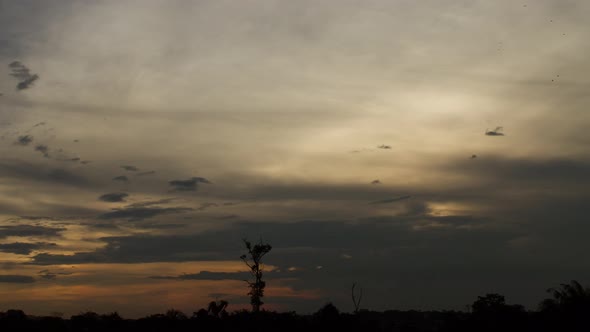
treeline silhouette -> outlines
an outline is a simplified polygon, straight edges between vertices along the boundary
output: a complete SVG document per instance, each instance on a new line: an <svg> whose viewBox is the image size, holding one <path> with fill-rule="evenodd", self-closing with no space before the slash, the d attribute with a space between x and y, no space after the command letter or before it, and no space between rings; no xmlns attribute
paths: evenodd
<svg viewBox="0 0 590 332"><path fill-rule="evenodd" d="M294 312L281 313L262 310L255 312L243 310L230 313L226 311L227 301L211 302L207 309L203 308L189 316L177 310L172 309L163 314L157 314L138 319L125 319L115 312L107 314L87 312L72 316L68 319L57 317L27 316L22 310L8 310L0 313L0 331L136 331L239 331L248 332L261 331L413 331L419 332L434 331L440 332L449 331L590 331L590 289L582 287L577 281L547 290L552 296L542 301L537 310L528 311L521 305L506 303L504 296L497 294L488 294L478 297L467 312L457 311L407 311L391 310L379 312L360 309L353 313L342 313L330 302L313 314L299 315Z"/></svg>

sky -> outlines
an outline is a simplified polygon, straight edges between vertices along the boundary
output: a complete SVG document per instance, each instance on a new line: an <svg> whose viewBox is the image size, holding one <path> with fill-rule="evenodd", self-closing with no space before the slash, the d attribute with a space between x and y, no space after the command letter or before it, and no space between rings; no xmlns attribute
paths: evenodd
<svg viewBox="0 0 590 332"><path fill-rule="evenodd" d="M269 243L274 248L265 258L265 309L307 313L330 301L343 311L354 310L349 290L354 282L363 289L362 309L463 309L480 295L501 292L511 302L535 309L546 289L574 279L590 286L588 199L590 195L590 121L589 104L590 2L582 0L421 0L242 0L145 0L65 1L0 0L0 310L18 308L32 314L74 314L89 310L138 317L175 308L190 314L214 300L228 300L230 311L249 307L246 267L239 258L245 251L242 238Z"/></svg>

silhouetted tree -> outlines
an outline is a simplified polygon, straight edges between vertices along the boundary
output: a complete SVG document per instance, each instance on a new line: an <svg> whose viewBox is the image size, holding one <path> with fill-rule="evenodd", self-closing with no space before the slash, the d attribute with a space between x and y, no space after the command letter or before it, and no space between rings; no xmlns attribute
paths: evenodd
<svg viewBox="0 0 590 332"><path fill-rule="evenodd" d="M355 288L357 284L355 281L352 285L351 291L351 295L354 307L355 307L354 312L357 313L358 313L360 309L360 305L362 298L363 293L362 289L363 288L359 286L359 297L357 298L355 294Z"/></svg>
<svg viewBox="0 0 590 332"><path fill-rule="evenodd" d="M499 294L494 293L490 294L486 294L485 296L478 296L478 299L473 303L472 308L472 312L475 314L487 313L496 312L500 312L506 305L505 301L505 297Z"/></svg>
<svg viewBox="0 0 590 332"><path fill-rule="evenodd" d="M212 301L210 302L207 310L208 314L218 318L224 315L225 314L227 314L225 310L228 305L228 302L224 300L218 301L220 302Z"/></svg>
<svg viewBox="0 0 590 332"><path fill-rule="evenodd" d="M555 309L559 308L566 309L572 309L575 307L590 307L590 288L585 288L578 282L573 280L568 284L561 284L559 288L551 288L546 291L551 293L553 297L552 299L546 299L541 302L541 310Z"/></svg>
<svg viewBox="0 0 590 332"><path fill-rule="evenodd" d="M590 331L590 288L585 288L578 282L573 280L568 284L561 284L559 288L551 288L547 290L553 297L546 299L540 303L540 309L546 320L545 324L557 329L572 331Z"/></svg>
<svg viewBox="0 0 590 332"><path fill-rule="evenodd" d="M239 256L250 269L250 273L254 277L254 281L245 281L248 283L250 290L248 294L250 297L253 312L258 312L263 303L261 299L264 295L264 290L266 283L262 280L263 270L262 259L273 247L269 244L264 244L261 239L258 244L252 245L247 239L243 239L245 246L249 253Z"/></svg>
<svg viewBox="0 0 590 332"><path fill-rule="evenodd" d="M524 326L526 318L526 313L522 305L510 305L506 304L505 297L499 294L491 293L484 296L479 296L472 306L473 319L472 323L476 324L472 328L479 331L496 331L521 330Z"/></svg>

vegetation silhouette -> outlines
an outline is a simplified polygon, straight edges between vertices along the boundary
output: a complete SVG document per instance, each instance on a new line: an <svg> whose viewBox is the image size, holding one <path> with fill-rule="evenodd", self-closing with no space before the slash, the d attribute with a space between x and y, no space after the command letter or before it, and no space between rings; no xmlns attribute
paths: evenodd
<svg viewBox="0 0 590 332"><path fill-rule="evenodd" d="M249 268L251 274L254 278L254 281L246 281L250 289L249 294L253 312L259 312L261 305L265 303L261 301L264 296L264 289L266 285L262 278L263 274L263 268L262 259L267 253L271 251L272 247L270 244L264 244L260 238L259 244L253 244L246 239L243 239L244 244L248 252L240 257Z"/></svg>

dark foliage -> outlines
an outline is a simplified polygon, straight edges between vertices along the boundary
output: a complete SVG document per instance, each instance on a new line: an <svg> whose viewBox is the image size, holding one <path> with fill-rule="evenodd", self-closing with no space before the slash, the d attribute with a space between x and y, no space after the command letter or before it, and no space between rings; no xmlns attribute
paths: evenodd
<svg viewBox="0 0 590 332"><path fill-rule="evenodd" d="M341 332L354 331L432 332L501 331L538 331L542 332L555 331L590 331L590 290L582 287L578 282L573 281L558 288L548 290L552 296L541 303L538 311L525 311L521 305L507 304L504 296L497 294L488 294L478 297L471 307L472 312L442 311L399 311L391 310L383 312L360 310L355 313L342 313L333 304L328 303L311 315L299 315L293 312L280 313L266 311L250 312L245 310L226 313L227 301L210 302L208 309L201 309L189 317L180 311L172 309L163 314L156 314L143 318L134 320L122 318L118 313L100 314L92 312L81 313L70 318L28 316L22 310L9 310L0 313L0 331L37 331L60 332L97 331L143 331L147 332L166 331L212 331L219 332L230 331L253 332L337 331Z"/></svg>

